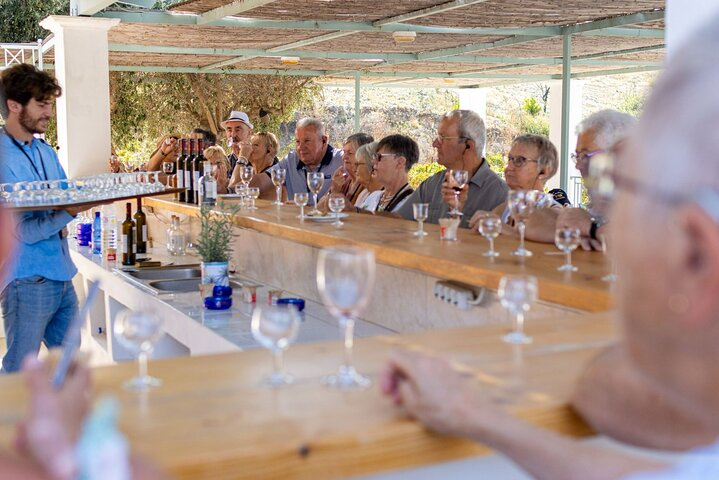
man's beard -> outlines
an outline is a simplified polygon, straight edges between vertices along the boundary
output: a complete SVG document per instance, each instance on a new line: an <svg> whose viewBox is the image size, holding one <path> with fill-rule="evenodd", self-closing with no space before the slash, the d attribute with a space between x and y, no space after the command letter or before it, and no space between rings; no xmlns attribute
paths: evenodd
<svg viewBox="0 0 719 480"><path fill-rule="evenodd" d="M23 108L19 116L19 122L22 127L27 131L32 134L42 134L46 132L47 124L43 127L39 124L45 119L43 117L37 118L31 118L27 113L26 109Z"/></svg>

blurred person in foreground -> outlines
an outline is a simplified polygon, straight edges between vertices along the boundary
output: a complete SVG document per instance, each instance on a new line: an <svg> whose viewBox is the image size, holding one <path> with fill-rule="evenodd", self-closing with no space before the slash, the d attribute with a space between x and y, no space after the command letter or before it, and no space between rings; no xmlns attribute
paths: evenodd
<svg viewBox="0 0 719 480"><path fill-rule="evenodd" d="M556 148L546 136L531 134L524 134L515 138L506 159L505 180L510 190L533 190L544 191L546 182L558 172L558 154ZM560 189L553 189L545 196L545 200L539 206L548 208L537 208L527 220L525 238L530 240L550 243L554 242L556 218L561 208L569 203L565 192ZM496 207L492 212L499 216L505 226L502 233L517 234L507 200ZM470 228L476 230L480 220L487 212L477 211L470 220Z"/></svg>
<svg viewBox="0 0 719 480"><path fill-rule="evenodd" d="M636 119L628 114L612 110L601 110L589 116L580 122L576 129L577 139L575 153L571 155L586 185L589 180L589 170L591 161L594 156L607 152L613 148L618 148L636 124ZM565 227L578 228L582 237L582 247L586 250L602 250L601 239L606 230L606 226L609 220L607 216L596 207L589 191L589 203L588 208L568 208L558 214L556 221L556 228Z"/></svg>
<svg viewBox="0 0 719 480"><path fill-rule="evenodd" d="M440 218L447 217L449 212L455 201L455 192L452 187L456 185L451 178L450 170L467 170L469 177L469 183L463 186L458 198L459 209L462 213L462 226L468 227L471 216L478 210L490 211L507 199L508 189L504 181L491 170L488 163L482 156L485 144L486 134L484 122L477 113L467 110L453 110L442 116L433 145L437 151L438 163L446 167L446 170L438 172L422 182L398 212L401 217L410 220L414 218L413 203L429 203L429 215L426 221L430 223L438 223Z"/></svg>
<svg viewBox="0 0 719 480"><path fill-rule="evenodd" d="M390 135L381 139L377 145L376 151L373 162L373 175L382 188L368 195L359 208L369 212L396 212L403 206L413 191L408 182L408 173L411 168L419 160L419 148L416 142L408 136L402 135Z"/></svg>
<svg viewBox="0 0 719 480"><path fill-rule="evenodd" d="M455 372L446 361L411 352L394 352L380 382L384 391L411 414L439 433L470 437L510 457L533 476L544 479L624 479L639 480L719 478L719 362L719 198L719 162L706 160L707 152L719 151L719 137L713 134L719 126L719 97L715 96L719 67L719 31L709 27L698 34L668 62L648 101L638 129L624 154L632 162L617 162L605 175L604 189L614 191L612 234L615 238L620 282L616 293L623 327L621 343L591 362L578 393L593 408L623 424L622 429L644 437L645 443L683 448L694 445L712 444L687 453L674 467L661 462L585 444L526 423L489 403L478 383Z"/></svg>

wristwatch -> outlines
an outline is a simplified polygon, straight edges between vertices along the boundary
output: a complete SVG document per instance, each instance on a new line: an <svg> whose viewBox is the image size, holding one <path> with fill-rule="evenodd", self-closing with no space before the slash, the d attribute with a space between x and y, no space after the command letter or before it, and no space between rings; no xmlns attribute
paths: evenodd
<svg viewBox="0 0 719 480"><path fill-rule="evenodd" d="M597 232L599 228L607 223L606 219L599 217L591 217L591 223L589 233L590 238L594 240L598 240L597 236Z"/></svg>

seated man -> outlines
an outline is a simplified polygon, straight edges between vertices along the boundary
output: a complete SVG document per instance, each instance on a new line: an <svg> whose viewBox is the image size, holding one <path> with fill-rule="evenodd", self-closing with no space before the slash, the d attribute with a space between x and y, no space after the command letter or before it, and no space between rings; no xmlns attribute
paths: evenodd
<svg viewBox="0 0 719 480"><path fill-rule="evenodd" d="M684 420L673 425L700 429L694 432L651 427L649 434L690 438L694 444L714 441L719 433L719 312L719 188L719 162L706 162L706 152L716 151L715 129L719 118L719 100L715 94L719 65L719 31L708 27L672 58L648 101L638 131L630 145L631 162L623 163L604 178L616 193L613 209L613 234L617 241L617 257L621 281L617 292L624 340L616 347L619 361L596 360L594 371L602 364L604 373L618 382L596 382L592 391L603 399L604 409L622 408L627 395L643 390L642 407L623 411L624 430L640 429L652 422L663 423L665 411ZM479 383L457 373L447 363L416 353L394 353L382 379L383 390L417 418L441 433L471 437L510 457L533 476L542 479L680 479L719 478L719 443L690 454L672 469L656 461L598 448L530 425L493 406L479 391Z"/></svg>
<svg viewBox="0 0 719 480"><path fill-rule="evenodd" d="M544 191L547 180L554 176L558 170L558 157L556 148L546 136L526 134L517 137L513 140L511 148L507 156L507 163L505 169L505 179L509 188L513 190L535 190ZM551 208L537 208L526 222L525 238L536 241L550 243L554 242L556 218L561 208L567 201L565 192L560 189L555 189L550 192L547 203L539 206ZM513 221L511 217L507 200L494 209L494 213L500 217L505 225L501 233L517 234ZM480 220L487 212L477 211L470 220L470 229L476 229Z"/></svg>
<svg viewBox="0 0 719 480"><path fill-rule="evenodd" d="M374 175L383 189L371 193L358 208L371 212L395 212L402 207L413 191L408 182L408 173L412 166L417 163L419 156L419 148L416 142L409 137L402 135L391 135L379 140L374 158L373 167Z"/></svg>
<svg viewBox="0 0 719 480"><path fill-rule="evenodd" d="M324 125L320 120L313 118L303 118L297 124L295 132L296 150L292 151L272 168L282 168L287 171L285 185L288 198L292 200L294 193L303 192L309 192L307 185L307 172L320 172L324 174L324 183L318 194L319 199L330 189L332 176L336 169L342 166L342 150L335 148L328 143L328 137L325 133ZM310 204L312 204L312 195L310 195Z"/></svg>
<svg viewBox="0 0 719 480"><path fill-rule="evenodd" d="M251 151L251 144L250 140L252 135L253 125L250 121L248 116L245 112L237 111L232 111L227 119L221 122L221 126L225 131L227 139L227 145L230 150L228 157L230 164L230 169L228 173L228 177L233 174L237 165L246 165Z"/></svg>
<svg viewBox="0 0 719 480"><path fill-rule="evenodd" d="M478 210L490 211L507 199L508 187L490 168L488 163L481 155L484 148L486 133L484 123L477 113L467 110L455 110L444 114L438 127L438 134L432 145L437 149L438 162L448 170L436 173L422 183L398 211L399 215L406 219L413 219L413 203L430 203L427 223L438 223L440 218L447 217L450 207L454 205L455 196L450 179L450 170L466 170L469 174L469 183L463 187L459 197L459 209L462 213L462 226L468 226L470 218Z"/></svg>
<svg viewBox="0 0 719 480"><path fill-rule="evenodd" d="M607 151L627 136L636 122L635 118L625 113L611 110L602 110L591 115L583 120L577 127L576 132L578 136L575 152L572 157L585 182L589 177L589 165L592 157L596 155ZM601 249L600 236L602 232L598 230L608 221L590 204L588 209L578 208L564 209L557 218L556 227L567 226L579 229L583 239L582 245L584 249Z"/></svg>

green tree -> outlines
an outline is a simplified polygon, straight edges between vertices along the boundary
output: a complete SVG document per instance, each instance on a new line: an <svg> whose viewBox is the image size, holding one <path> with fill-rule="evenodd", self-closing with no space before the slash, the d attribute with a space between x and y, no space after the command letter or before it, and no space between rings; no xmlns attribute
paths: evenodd
<svg viewBox="0 0 719 480"><path fill-rule="evenodd" d="M543 112L542 107L535 97L528 97L523 100L522 105L522 110L530 115L534 117Z"/></svg>
<svg viewBox="0 0 719 480"><path fill-rule="evenodd" d="M0 0L0 37L0 43L23 43L34 42L47 36L49 32L40 27L39 22L49 15L58 14L69 14L69 0Z"/></svg>

